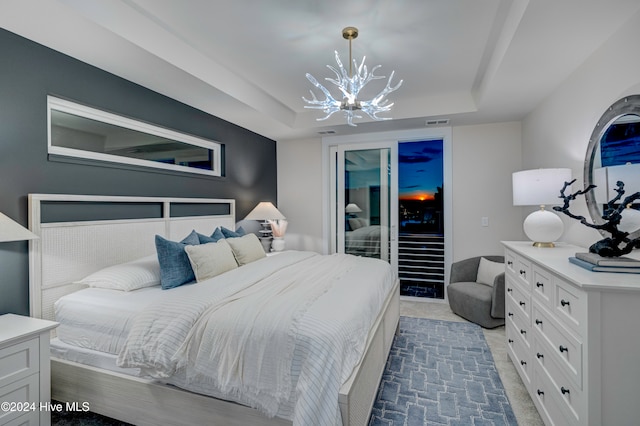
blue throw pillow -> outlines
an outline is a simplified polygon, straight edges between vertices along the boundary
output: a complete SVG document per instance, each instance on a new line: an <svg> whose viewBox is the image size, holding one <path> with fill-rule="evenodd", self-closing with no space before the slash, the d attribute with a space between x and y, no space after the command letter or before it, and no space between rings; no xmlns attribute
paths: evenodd
<svg viewBox="0 0 640 426"><path fill-rule="evenodd" d="M234 238L241 237L245 235L246 235L246 231L241 226L239 227L238 227L236 231L232 231L224 227L220 227L221 231L225 238Z"/></svg>
<svg viewBox="0 0 640 426"><path fill-rule="evenodd" d="M193 271L188 257L184 249L188 245L197 245L201 243L196 232L192 231L186 238L179 242L170 241L158 235L155 236L155 242L160 268L161 285L162 289L168 289L177 287L195 280L195 275Z"/></svg>
<svg viewBox="0 0 640 426"><path fill-rule="evenodd" d="M199 243L202 244L213 243L225 238L223 233L222 232L219 228L216 228L212 235L208 236L201 234L198 233Z"/></svg>

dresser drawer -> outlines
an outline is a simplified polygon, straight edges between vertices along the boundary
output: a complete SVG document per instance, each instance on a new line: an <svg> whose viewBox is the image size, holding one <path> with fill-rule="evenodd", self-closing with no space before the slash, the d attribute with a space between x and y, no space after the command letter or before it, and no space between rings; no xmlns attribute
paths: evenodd
<svg viewBox="0 0 640 426"><path fill-rule="evenodd" d="M542 309L534 303L532 314L533 318L533 331L535 338L540 341L541 347L547 346L545 355L545 359L549 357L555 357L560 367L558 367L580 387L582 387L582 380L583 372L582 365L583 361L581 341L572 335L570 331L564 328Z"/></svg>
<svg viewBox="0 0 640 426"><path fill-rule="evenodd" d="M585 324L587 307L586 306L586 297L583 291L559 279L555 279L554 311L557 317L567 325L577 331L582 330Z"/></svg>
<svg viewBox="0 0 640 426"><path fill-rule="evenodd" d="M515 262L515 270L518 284L522 285L525 290L530 291L531 281L532 275L531 277L532 270L531 263L527 260L517 255Z"/></svg>
<svg viewBox="0 0 640 426"><path fill-rule="evenodd" d="M532 365L530 357L530 348L526 345L521 337L520 331L515 328L510 322L507 322L506 327L507 347L507 351L511 359L523 381L523 382L528 390L531 384L531 373Z"/></svg>
<svg viewBox="0 0 640 426"><path fill-rule="evenodd" d="M531 342L532 336L530 328L530 323L528 319L522 312L518 307L513 307L510 303L507 311L507 315L506 322L512 326L514 330L515 330L526 347L527 351L529 351L531 346Z"/></svg>
<svg viewBox="0 0 640 426"><path fill-rule="evenodd" d="M547 425L553 425L562 426L569 425L584 426L586 419L584 397L581 391L574 389L570 389L565 386L556 384L546 373L544 369L540 368L533 368L532 396Z"/></svg>
<svg viewBox="0 0 640 426"><path fill-rule="evenodd" d="M527 322L529 322L531 309L531 299L528 293L524 292L520 287L509 282L507 283L505 292L506 294L506 305L510 307L513 311L517 311L521 313L524 317Z"/></svg>
<svg viewBox="0 0 640 426"><path fill-rule="evenodd" d="M553 305L553 287L552 276L549 272L534 265L533 268L532 293L534 298L540 302L543 306L552 311Z"/></svg>
<svg viewBox="0 0 640 426"><path fill-rule="evenodd" d="M35 338L7 347L0 349L0 388L5 386L10 383L38 372L39 366L38 362L39 358L39 338Z"/></svg>
<svg viewBox="0 0 640 426"><path fill-rule="evenodd" d="M517 255L511 251L506 249L505 254L505 264L506 272L507 274L511 273L515 275L517 274L516 267L516 259Z"/></svg>
<svg viewBox="0 0 640 426"><path fill-rule="evenodd" d="M12 408L18 408L22 411L6 411L0 407L0 425L19 418L28 413L32 407L25 408L23 403L33 403L35 408L39 408L39 402L40 398L39 391L39 374L36 373L0 388L0 401L4 402L20 404L20 405ZM34 411L39 412L39 410Z"/></svg>

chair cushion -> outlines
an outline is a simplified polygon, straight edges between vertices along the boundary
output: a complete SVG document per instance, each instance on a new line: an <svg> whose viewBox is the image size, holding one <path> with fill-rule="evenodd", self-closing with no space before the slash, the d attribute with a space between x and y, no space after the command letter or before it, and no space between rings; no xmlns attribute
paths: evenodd
<svg viewBox="0 0 640 426"><path fill-rule="evenodd" d="M491 303L492 295L492 287L487 285L482 284L475 282L459 282L457 283L453 283L448 286L449 290L458 296L464 298L470 298L477 302L486 303Z"/></svg>
<svg viewBox="0 0 640 426"><path fill-rule="evenodd" d="M457 282L448 284L447 290L450 307L454 313L485 328L493 328L504 324L504 319L496 319L491 316L491 312L493 288L490 286L473 282Z"/></svg>

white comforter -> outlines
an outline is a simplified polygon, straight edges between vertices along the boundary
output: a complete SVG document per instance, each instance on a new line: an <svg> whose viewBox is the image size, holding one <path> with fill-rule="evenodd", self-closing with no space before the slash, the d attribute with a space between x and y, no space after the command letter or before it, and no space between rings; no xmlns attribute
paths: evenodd
<svg viewBox="0 0 640 426"><path fill-rule="evenodd" d="M118 359L119 366L141 368L145 373L157 378L167 378L179 371L186 387L254 406L270 416L276 415L293 421L294 425L341 425L337 391L361 358L370 329L395 281L391 268L385 262L346 255L323 256L307 252L285 252L244 266L204 282L167 291L165 299L150 306L137 316Z"/></svg>

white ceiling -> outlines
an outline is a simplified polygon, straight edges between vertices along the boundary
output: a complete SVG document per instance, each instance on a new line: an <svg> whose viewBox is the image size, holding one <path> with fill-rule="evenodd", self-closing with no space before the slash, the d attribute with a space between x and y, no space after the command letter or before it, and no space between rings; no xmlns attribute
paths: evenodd
<svg viewBox="0 0 640 426"><path fill-rule="evenodd" d="M0 23L1 27L275 140L314 137L329 130L344 134L425 127L426 119L447 118L455 125L520 119L541 102L632 15L640 10L639 0L59 0L0 0ZM325 114L305 108L302 96L309 97L311 85L304 75L309 72L321 82L334 75L325 65L335 65L334 51L338 51L344 63L348 63L348 42L342 38L342 27L357 26L360 35L353 42L353 59L365 57L367 66L383 65L377 74L388 76L395 69L394 81L404 80L402 87L388 96L395 105L389 115L395 119L382 122L356 119L357 127L348 127L340 113L325 121L315 121ZM386 80L370 82L373 93L381 90Z"/></svg>

